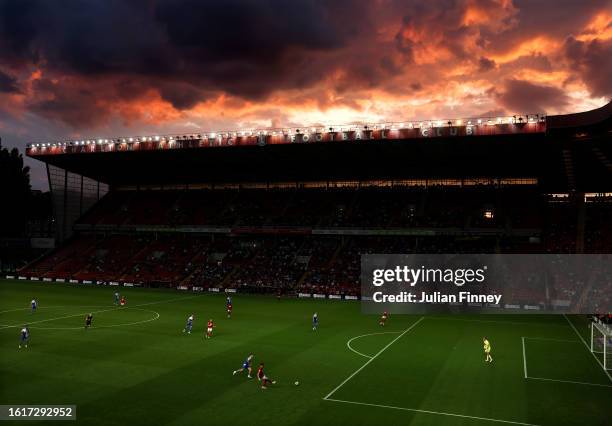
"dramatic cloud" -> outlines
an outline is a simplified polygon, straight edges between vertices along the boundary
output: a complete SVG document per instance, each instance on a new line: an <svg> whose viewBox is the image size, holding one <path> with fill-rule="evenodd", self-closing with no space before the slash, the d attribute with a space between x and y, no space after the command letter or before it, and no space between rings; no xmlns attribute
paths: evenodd
<svg viewBox="0 0 612 426"><path fill-rule="evenodd" d="M465 117L491 112L530 111L558 113L597 107L612 95L612 0L294 0L62 0L0 0L0 126L17 146L29 139L43 140L52 136L106 135L262 126L309 125L313 123Z"/></svg>
<svg viewBox="0 0 612 426"><path fill-rule="evenodd" d="M14 93L19 92L18 84L17 83L17 79L5 73L0 70L0 93Z"/></svg>
<svg viewBox="0 0 612 426"><path fill-rule="evenodd" d="M19 88L17 85L17 80L16 78L4 73L0 69L0 93L15 93L19 92Z"/></svg>
<svg viewBox="0 0 612 426"><path fill-rule="evenodd" d="M152 86L164 85L163 91L177 108L192 107L193 100L186 102L185 84L191 84L196 90L216 90L248 98L259 99L278 89L307 86L321 79L336 66L330 61L325 61L320 55L343 48L369 33L369 1L348 0L325 2L302 0L203 1L185 0L133 1L94 1L66 0L59 6L44 0L5 1L1 7L0 43L4 57L16 63L33 63L53 73L74 74L99 79L113 79L123 76L144 79ZM182 95L170 94L167 87L176 84ZM342 16L348 19L340 24L337 20Z"/></svg>
<svg viewBox="0 0 612 426"><path fill-rule="evenodd" d="M563 90L550 86L543 86L524 81L511 79L505 82L502 93L494 90L492 92L498 100L500 104L513 113L541 113L551 109L562 109L569 103L569 99Z"/></svg>
<svg viewBox="0 0 612 426"><path fill-rule="evenodd" d="M587 42L580 41L570 36L566 41L564 47L566 56L571 65L572 69L579 75L586 84L593 95L598 96L604 96L608 97L612 96L612 39L601 41L597 39ZM610 24L612 27L612 20Z"/></svg>
<svg viewBox="0 0 612 426"><path fill-rule="evenodd" d="M484 72L494 69L496 66L496 64L494 60L489 59L485 57L481 57L479 60L479 71Z"/></svg>

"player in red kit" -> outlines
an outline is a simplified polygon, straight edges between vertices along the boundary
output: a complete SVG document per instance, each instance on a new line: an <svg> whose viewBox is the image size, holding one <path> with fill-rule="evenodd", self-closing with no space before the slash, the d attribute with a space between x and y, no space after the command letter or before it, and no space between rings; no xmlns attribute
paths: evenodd
<svg viewBox="0 0 612 426"><path fill-rule="evenodd" d="M230 303L228 303L226 307L227 311L227 318L231 318L232 312L232 304Z"/></svg>
<svg viewBox="0 0 612 426"><path fill-rule="evenodd" d="M207 323L207 325L206 338L208 339L212 337L213 327L214 329L214 324L212 319L209 319Z"/></svg>
<svg viewBox="0 0 612 426"><path fill-rule="evenodd" d="M257 376L258 380L261 384L261 388L263 389L267 389L267 385L270 384L276 384L276 381L269 379L264 372L264 364L260 362L257 372Z"/></svg>
<svg viewBox="0 0 612 426"><path fill-rule="evenodd" d="M388 313L386 310L382 315L379 321L379 325L381 326L385 326L386 321L388 317Z"/></svg>

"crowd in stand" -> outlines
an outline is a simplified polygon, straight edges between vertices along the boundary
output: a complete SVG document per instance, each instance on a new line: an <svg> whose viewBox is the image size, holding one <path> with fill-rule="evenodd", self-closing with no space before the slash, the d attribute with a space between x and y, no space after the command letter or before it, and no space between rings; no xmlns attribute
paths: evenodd
<svg viewBox="0 0 612 426"><path fill-rule="evenodd" d="M205 288L216 287L258 289L269 291L359 295L361 254L377 253L567 253L576 251L576 215L572 207L545 204L532 190L466 190L434 188L427 191L420 189L365 189L328 190L166 191L147 192L119 191L106 197L78 222L88 226L60 248L21 272L27 275L41 277L123 282ZM601 206L588 206L584 240L585 252L600 252L611 246L612 227L606 222L612 207L605 203ZM562 274L553 278L554 284L548 298L577 299L576 288L583 288L586 283L577 283ZM539 286L506 289L514 300L544 300L545 296ZM249 226L250 232L169 232L168 227L228 227L239 229ZM605 307L612 288L606 289L592 298ZM140 233L123 227L133 225L153 226L152 230ZM325 232L281 232L288 227L309 228ZM513 235L515 230L536 230L537 237ZM399 229L424 230L411 235L387 233ZM379 230L373 234L357 235L351 232L328 231ZM96 231L95 225L105 225L104 232ZM263 232L271 227L276 228L275 232Z"/></svg>
<svg viewBox="0 0 612 426"><path fill-rule="evenodd" d="M612 326L612 313L608 313L604 314L596 314L594 315L594 319L604 324L606 324Z"/></svg>
<svg viewBox="0 0 612 426"><path fill-rule="evenodd" d="M259 289L259 291L274 291L347 295L359 295L360 289L361 255L377 253L452 253L458 251L480 253L496 253L500 242L492 237L471 238L467 247L464 240L448 237L436 237L290 236L195 236L178 235L154 237L148 234L138 237L127 235L111 235L104 237L82 236L74 238L71 243L48 258L30 266L26 273L32 276L136 283L205 288L213 287ZM587 284L576 281L562 270L550 276L549 299L572 300L578 297L578 291ZM542 283L529 283L526 278L525 285L506 288L507 296L518 302L544 303L546 296ZM603 299L612 295L612 280L608 280L608 288L596 287L584 301L594 301L593 309L609 305L610 301ZM542 251L543 244L536 244L532 249L533 253Z"/></svg>
<svg viewBox="0 0 612 426"><path fill-rule="evenodd" d="M537 192L530 190L519 192L511 189L487 190L480 188L433 188L427 189L389 188L334 189L214 190L170 191L117 191L106 196L99 205L80 219L79 223L89 225L152 225L169 227L186 226L295 226L315 228L353 227L387 229L412 227L449 228L502 228L507 226L540 227L537 214L540 201Z"/></svg>

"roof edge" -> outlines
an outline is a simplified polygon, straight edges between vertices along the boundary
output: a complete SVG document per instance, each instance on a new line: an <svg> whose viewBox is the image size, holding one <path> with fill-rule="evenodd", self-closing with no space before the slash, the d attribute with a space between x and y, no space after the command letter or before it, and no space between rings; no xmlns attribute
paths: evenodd
<svg viewBox="0 0 612 426"><path fill-rule="evenodd" d="M575 127L580 128L599 124L612 118L612 99L608 103L599 108L587 111L576 113L557 115L550 115L546 117L547 129L549 130Z"/></svg>

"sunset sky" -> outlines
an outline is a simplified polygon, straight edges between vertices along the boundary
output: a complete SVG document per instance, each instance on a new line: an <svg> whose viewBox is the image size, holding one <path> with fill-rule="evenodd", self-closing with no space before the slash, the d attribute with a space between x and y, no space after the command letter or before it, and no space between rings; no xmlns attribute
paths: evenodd
<svg viewBox="0 0 612 426"><path fill-rule="evenodd" d="M3 145L24 148L26 142L262 127L321 125L371 121L460 118L468 116L542 112L552 114L586 110L603 105L612 95L612 0L429 0L407 1L381 0L90 0L86 1L0 0L0 133ZM39 163L33 161L33 187L46 188L45 176Z"/></svg>

